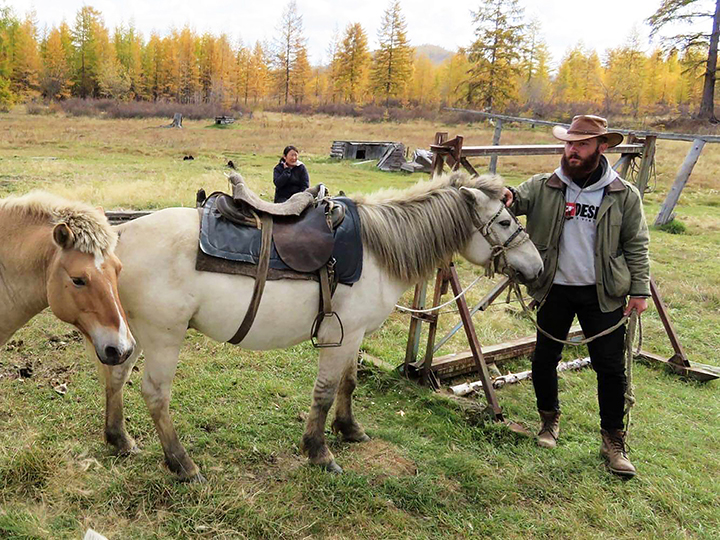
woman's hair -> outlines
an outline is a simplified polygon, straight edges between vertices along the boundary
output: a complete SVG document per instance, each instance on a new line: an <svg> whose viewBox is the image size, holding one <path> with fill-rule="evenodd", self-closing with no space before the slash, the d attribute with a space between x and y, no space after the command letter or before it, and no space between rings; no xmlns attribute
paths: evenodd
<svg viewBox="0 0 720 540"><path fill-rule="evenodd" d="M287 156L287 155L290 151L294 151L298 153L299 153L298 149L294 146L292 145L288 145L290 146L286 146L283 151L283 156Z"/></svg>

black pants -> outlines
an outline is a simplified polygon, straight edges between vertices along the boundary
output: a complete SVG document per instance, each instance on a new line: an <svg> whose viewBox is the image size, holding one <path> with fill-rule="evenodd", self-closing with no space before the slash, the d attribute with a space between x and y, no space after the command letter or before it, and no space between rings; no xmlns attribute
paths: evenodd
<svg viewBox="0 0 720 540"><path fill-rule="evenodd" d="M623 308L607 313L601 312L595 286L575 286L553 285L537 316L538 325L554 337L565 339L576 314L585 336L592 336L616 324L623 317ZM597 375L598 397L602 429L623 429L624 396L626 385L624 353L625 324L611 333L589 343L588 348L592 366ZM554 341L538 332L536 348L532 360L532 378L539 410L548 411L559 410L557 365L561 358L563 344Z"/></svg>

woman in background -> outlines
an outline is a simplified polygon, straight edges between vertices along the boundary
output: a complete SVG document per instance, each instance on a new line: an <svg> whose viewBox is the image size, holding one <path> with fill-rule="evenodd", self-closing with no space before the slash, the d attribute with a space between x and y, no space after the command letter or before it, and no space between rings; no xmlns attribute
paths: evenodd
<svg viewBox="0 0 720 540"><path fill-rule="evenodd" d="M303 191L309 187L309 174L304 164L298 160L298 149L291 145L285 148L283 152L283 156L275 167L273 172L275 188L274 203L284 202L294 194Z"/></svg>

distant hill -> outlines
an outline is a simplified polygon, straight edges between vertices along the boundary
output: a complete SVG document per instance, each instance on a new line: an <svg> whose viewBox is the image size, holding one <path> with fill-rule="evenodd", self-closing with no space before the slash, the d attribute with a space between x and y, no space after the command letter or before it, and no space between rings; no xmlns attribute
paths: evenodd
<svg viewBox="0 0 720 540"><path fill-rule="evenodd" d="M454 54L454 53L437 45L426 44L415 47L416 55L423 55L428 57L434 65L438 65Z"/></svg>

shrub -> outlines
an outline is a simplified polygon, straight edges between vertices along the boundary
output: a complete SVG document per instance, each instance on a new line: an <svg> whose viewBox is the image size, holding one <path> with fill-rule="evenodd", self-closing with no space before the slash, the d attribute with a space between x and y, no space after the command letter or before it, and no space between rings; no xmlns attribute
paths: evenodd
<svg viewBox="0 0 720 540"><path fill-rule="evenodd" d="M676 219L672 219L672 220L662 225L658 226L659 230L666 232L670 234L685 234L687 230L686 225L680 221Z"/></svg>

